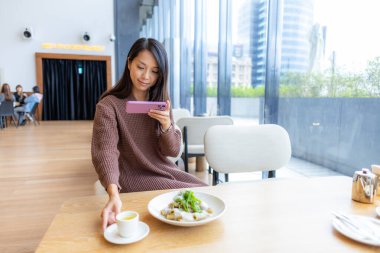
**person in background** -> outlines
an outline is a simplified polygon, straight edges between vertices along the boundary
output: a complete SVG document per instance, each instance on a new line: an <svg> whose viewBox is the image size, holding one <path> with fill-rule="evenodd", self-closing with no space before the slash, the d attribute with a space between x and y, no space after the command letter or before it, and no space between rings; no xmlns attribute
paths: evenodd
<svg viewBox="0 0 380 253"><path fill-rule="evenodd" d="M38 86L34 86L33 89L33 94L28 97L24 100L25 104L22 106L15 108L15 115L20 125L25 125L26 121L25 117L25 113L31 112L31 111L36 103L40 103L40 102L42 99L43 95L41 94Z"/></svg>
<svg viewBox="0 0 380 253"><path fill-rule="evenodd" d="M181 134L174 126L170 105L167 87L168 71L168 61L166 52L162 44L156 40L152 39L141 38L134 43L129 51L123 75L116 85L110 90L104 93L97 104L93 127L92 146L91 150L92 156L92 161L101 183L107 191L109 198L101 214L103 231L109 225L115 222L116 215L120 212L122 203L118 192L132 192L205 186L207 185L194 176L181 170L166 157L175 157L180 152ZM136 114L126 113L126 101L166 101L166 111L152 110L146 114Z"/></svg>
<svg viewBox="0 0 380 253"><path fill-rule="evenodd" d="M25 103L24 100L26 99L27 95L26 93L23 93L23 88L19 83L16 87L16 92L14 92L15 100L17 104L15 105L17 106L21 106Z"/></svg>
<svg viewBox="0 0 380 253"><path fill-rule="evenodd" d="M13 102L15 101L15 97L12 93L10 87L11 86L7 83L4 83L1 88L0 101L1 104L4 101L13 101Z"/></svg>

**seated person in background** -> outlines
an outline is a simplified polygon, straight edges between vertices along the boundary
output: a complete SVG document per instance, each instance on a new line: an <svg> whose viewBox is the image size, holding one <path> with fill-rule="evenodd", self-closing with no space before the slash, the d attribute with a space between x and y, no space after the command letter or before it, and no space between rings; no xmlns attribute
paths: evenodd
<svg viewBox="0 0 380 253"><path fill-rule="evenodd" d="M40 102L43 96L44 95L40 94L40 91L38 86L34 86L33 89L33 94L25 99L24 101L25 103L23 106L15 108L15 115L18 120L20 125L25 125L26 121L25 120L25 113L31 112L32 109L35 104Z"/></svg>
<svg viewBox="0 0 380 253"><path fill-rule="evenodd" d="M10 85L6 83L5 82L2 86L1 90L0 99L0 103L2 103L4 101L15 101L15 97L14 96L11 92Z"/></svg>
<svg viewBox="0 0 380 253"><path fill-rule="evenodd" d="M20 84L16 86L16 92L14 92L15 102L16 100L16 106L21 106L25 103L24 100L26 99L27 95L26 93L23 93L23 88Z"/></svg>

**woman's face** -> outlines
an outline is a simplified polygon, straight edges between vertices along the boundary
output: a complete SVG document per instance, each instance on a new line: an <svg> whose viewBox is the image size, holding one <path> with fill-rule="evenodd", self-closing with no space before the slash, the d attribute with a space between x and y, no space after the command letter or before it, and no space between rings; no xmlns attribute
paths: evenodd
<svg viewBox="0 0 380 253"><path fill-rule="evenodd" d="M149 90L149 88L155 85L159 76L159 68L157 63L152 53L148 50L144 50L139 53L133 60L128 62L128 67L130 72L130 76L133 84L132 91L141 93L139 92L147 93Z"/></svg>
<svg viewBox="0 0 380 253"><path fill-rule="evenodd" d="M18 93L22 92L22 87L17 87L16 90Z"/></svg>

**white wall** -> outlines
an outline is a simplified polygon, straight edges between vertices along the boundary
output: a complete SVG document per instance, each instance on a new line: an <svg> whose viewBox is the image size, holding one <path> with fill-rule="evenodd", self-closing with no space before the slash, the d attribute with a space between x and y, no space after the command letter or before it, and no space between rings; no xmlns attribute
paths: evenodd
<svg viewBox="0 0 380 253"><path fill-rule="evenodd" d="M6 82L10 84L13 91L17 84L22 84L25 91L31 91L33 86L36 85L36 77L35 52L52 53L98 55L107 55L112 57L112 70L113 84L115 79L115 57L114 42L110 42L109 38L110 34L114 32L113 0L0 0L0 83ZM43 43L48 43L74 45L95 45L104 46L104 51L96 51L57 49L45 49L41 47ZM33 36L32 40L23 40L22 34L26 27L33 27ZM88 44L81 41L81 36L84 32L88 32L91 36L91 40Z"/></svg>

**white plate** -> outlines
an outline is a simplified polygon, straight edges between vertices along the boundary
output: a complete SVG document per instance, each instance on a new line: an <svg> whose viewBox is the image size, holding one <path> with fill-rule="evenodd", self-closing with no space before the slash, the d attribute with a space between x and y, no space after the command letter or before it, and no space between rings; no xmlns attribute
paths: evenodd
<svg viewBox="0 0 380 253"><path fill-rule="evenodd" d="M117 244L128 244L136 242L141 240L146 237L149 233L150 229L148 225L145 223L140 221L138 227L138 232L134 235L130 237L125 238L120 236L117 229L117 224L115 223L109 226L104 232L104 236L106 240L112 243Z"/></svg>
<svg viewBox="0 0 380 253"><path fill-rule="evenodd" d="M355 229L345 223L338 218L334 216L332 223L333 227L338 231L349 238L362 243L374 246L376 246L380 247L380 240L375 240L371 239L364 236L355 231ZM349 218L355 220L355 222L360 224L361 223L365 224L366 223L370 223L373 225L377 225L380 231L380 220L368 217L356 215L345 215L351 217Z"/></svg>
<svg viewBox="0 0 380 253"><path fill-rule="evenodd" d="M169 192L158 196L154 198L149 202L148 206L148 210L151 215L159 220L172 225L188 227L203 225L215 220L221 217L225 211L226 207L224 201L217 197L206 193L198 192L194 192L194 195L199 199L206 202L211 209L213 210L213 214L209 217L203 220L197 221L179 221L169 220L164 217L160 213L162 209L166 208L172 202L174 197L180 192L178 191L172 191L174 192Z"/></svg>

